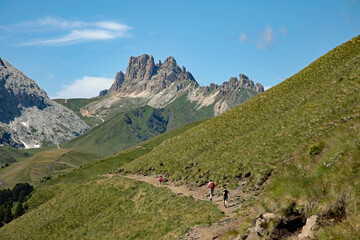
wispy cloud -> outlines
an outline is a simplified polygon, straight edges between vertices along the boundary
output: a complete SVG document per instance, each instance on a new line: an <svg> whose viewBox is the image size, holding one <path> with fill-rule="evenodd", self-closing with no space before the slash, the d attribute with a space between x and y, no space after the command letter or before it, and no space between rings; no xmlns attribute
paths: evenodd
<svg viewBox="0 0 360 240"><path fill-rule="evenodd" d="M115 21L99 21L95 22L75 21L70 21L62 18L50 17L45 17L37 20L24 22L11 27L12 31L22 32L30 32L33 38L27 39L19 44L20 46L39 45L57 46L66 45L70 45L82 42L89 41L107 40L119 38L128 38L133 36L130 33L132 27L128 25Z"/></svg>
<svg viewBox="0 0 360 240"><path fill-rule="evenodd" d="M110 78L98 77L83 76L81 79L77 79L72 83L68 85L63 85L61 91L57 92L55 97L52 98L88 98L93 97L98 95L100 91L104 89L108 89L111 85L113 81L114 80Z"/></svg>
<svg viewBox="0 0 360 240"><path fill-rule="evenodd" d="M273 32L273 31L270 25L266 25L264 31L260 32L259 35L258 39L255 42L255 46L259 49L265 49L269 47L269 46L273 44L274 37Z"/></svg>
<svg viewBox="0 0 360 240"><path fill-rule="evenodd" d="M257 48L263 50L267 49L272 45L274 44L275 40L275 36L273 28L269 25L266 25L263 31L258 32L257 36L253 37L252 38L245 33L244 32L240 33L238 40L243 43L249 43L253 45ZM287 31L286 27L281 27L278 31L279 34L286 35Z"/></svg>

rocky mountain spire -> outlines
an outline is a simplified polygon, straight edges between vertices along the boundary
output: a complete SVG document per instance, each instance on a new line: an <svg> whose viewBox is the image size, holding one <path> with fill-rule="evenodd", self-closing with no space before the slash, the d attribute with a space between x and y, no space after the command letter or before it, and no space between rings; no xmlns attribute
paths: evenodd
<svg viewBox="0 0 360 240"><path fill-rule="evenodd" d="M154 63L154 58L150 55L143 54L137 57L130 57L128 66L124 75L121 71L116 75L114 82L109 90L105 90L100 93L100 97L109 94L116 94L115 98L111 98L109 105L115 104L117 96L119 102L125 98L137 99L137 101L144 105L148 105L157 108L161 108L166 106L177 99L178 97L186 95L188 100L193 103L195 102L198 110L207 106L214 105L214 111L215 115L220 114L241 103L253 96L264 91L264 87L260 83L255 84L249 77L244 74L240 74L239 77L233 77L220 85L212 83L209 87L200 87L190 72L187 71L185 67L180 68L177 63L174 57L170 56L164 62ZM88 106L86 110L91 114L99 111L99 109L104 109L105 104L108 100L105 98L103 104L101 101Z"/></svg>
<svg viewBox="0 0 360 240"><path fill-rule="evenodd" d="M136 57L131 56L125 74L120 71L116 74L115 80L110 89L101 91L99 95L102 96L116 92L129 94L132 93L138 93L146 91L157 93L170 86L175 82L178 86L179 90L190 84L198 86L198 84L193 77L185 68L181 69L177 64L175 59L171 56L166 59L162 64L160 60L158 64L154 64L154 59L152 55L143 54L142 56Z"/></svg>

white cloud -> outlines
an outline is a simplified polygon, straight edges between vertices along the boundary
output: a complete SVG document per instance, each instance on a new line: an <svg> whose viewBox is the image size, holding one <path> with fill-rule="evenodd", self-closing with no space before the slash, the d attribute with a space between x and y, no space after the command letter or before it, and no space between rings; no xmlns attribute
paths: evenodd
<svg viewBox="0 0 360 240"><path fill-rule="evenodd" d="M35 36L41 36L35 38L29 39L18 45L24 46L35 45L47 45L52 46L69 45L87 41L106 40L121 38L128 38L133 36L129 33L132 27L122 23L114 21L99 21L95 22L71 21L60 18L50 17L45 17L38 20L21 23L12 27L18 30L18 32L23 32L25 31L30 32ZM42 37L45 35L51 35L51 37Z"/></svg>
<svg viewBox="0 0 360 240"><path fill-rule="evenodd" d="M259 32L257 37L251 39L246 33L242 32L239 37L238 40L244 43L249 43L253 45L257 48L263 50L267 49L270 46L274 43L274 35L273 30L270 25L266 25L264 30L260 32ZM281 30L280 28L281 33L286 34L286 28L282 28Z"/></svg>
<svg viewBox="0 0 360 240"><path fill-rule="evenodd" d="M113 83L113 79L101 77L96 77L84 76L80 79L76 79L74 82L69 85L64 85L60 91L55 94L57 95L53 98L89 98L93 97L98 96L99 92L104 89L108 89L111 85Z"/></svg>
<svg viewBox="0 0 360 240"><path fill-rule="evenodd" d="M273 31L270 25L266 25L264 31L259 33L259 38L256 40L255 45L258 49L265 49L270 46L273 42L274 37L273 35Z"/></svg>
<svg viewBox="0 0 360 240"><path fill-rule="evenodd" d="M70 45L79 42L95 40L105 40L112 39L120 37L120 33L116 33L108 31L102 30L75 30L70 33L53 39L44 40L40 40L30 41L26 43L23 44L26 45L50 45L54 46L59 45Z"/></svg>
<svg viewBox="0 0 360 240"><path fill-rule="evenodd" d="M24 24L30 25L37 26L52 26L64 28L69 28L86 27L88 24L84 22L80 21L68 21L64 19L60 18L50 17L45 17L33 22L31 22L31 21Z"/></svg>

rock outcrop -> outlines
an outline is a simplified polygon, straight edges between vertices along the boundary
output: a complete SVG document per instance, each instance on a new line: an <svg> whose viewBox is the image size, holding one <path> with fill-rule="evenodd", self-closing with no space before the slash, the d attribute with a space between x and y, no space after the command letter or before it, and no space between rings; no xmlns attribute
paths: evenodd
<svg viewBox="0 0 360 240"><path fill-rule="evenodd" d="M106 108L111 109L111 106L124 104L126 98L138 99L142 104L146 104L156 108L161 108L165 107L180 97L184 95L189 102L196 104L197 110L212 105L214 114L216 116L245 101L249 98L264 91L264 87L260 83L255 83L244 74L240 74L239 78L233 77L230 80L219 85L213 83L206 87L201 87L196 81L190 72L187 71L185 67L180 68L172 56L168 57L164 62L155 64L153 56L144 54L138 57L130 57L128 66L125 74L121 71L116 74L115 80L110 89L101 91L99 96L107 96L103 100L89 105L82 111L88 115L99 114L100 110L104 114Z"/></svg>
<svg viewBox="0 0 360 240"><path fill-rule="evenodd" d="M83 133L89 128L87 124L82 121L79 117L70 110L51 100L47 95L33 80L28 78L21 72L4 60L0 58L0 145L9 145L15 147L24 147L28 148L39 147L45 144L57 144L71 139Z"/></svg>

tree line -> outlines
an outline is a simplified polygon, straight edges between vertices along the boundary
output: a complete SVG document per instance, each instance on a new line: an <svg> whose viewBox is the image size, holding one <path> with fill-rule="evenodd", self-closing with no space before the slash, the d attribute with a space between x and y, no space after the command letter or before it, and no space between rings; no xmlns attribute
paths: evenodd
<svg viewBox="0 0 360 240"><path fill-rule="evenodd" d="M12 190L8 189L6 189L0 190L0 227L10 222L14 219L18 217L19 217L25 213L25 208L24 210L23 204L29 197L34 188L28 183L17 183ZM16 208L14 214L12 210L14 206L14 202L17 202Z"/></svg>

